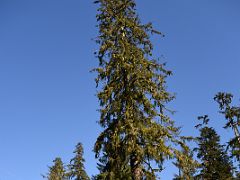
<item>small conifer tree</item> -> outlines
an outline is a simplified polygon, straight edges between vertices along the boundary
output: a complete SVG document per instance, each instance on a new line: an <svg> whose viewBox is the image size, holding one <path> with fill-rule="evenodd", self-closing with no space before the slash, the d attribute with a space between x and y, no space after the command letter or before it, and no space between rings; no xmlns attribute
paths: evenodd
<svg viewBox="0 0 240 180"><path fill-rule="evenodd" d="M172 163L178 168L179 171L177 175L176 173L175 176L174 180L193 180L195 176L195 174L200 165L197 161L193 159L193 152L189 147L184 144L186 143L182 144L182 149L179 153L179 151L175 152L179 155L176 158L176 162ZM188 158L185 157L187 156ZM193 140L192 138L191 140Z"/></svg>
<svg viewBox="0 0 240 180"><path fill-rule="evenodd" d="M66 171L65 169L62 161L61 158L57 157L57 158L53 160L54 165L51 167L49 167L49 172L46 176L42 176L45 178L49 180L67 180L66 173L65 175Z"/></svg>
<svg viewBox="0 0 240 180"><path fill-rule="evenodd" d="M83 147L81 143L78 143L74 152L75 153L75 157L71 159L70 164L68 166L69 170L68 175L69 178L75 180L90 180L90 179L87 174L85 170L84 164L85 160L83 157L83 153L84 153Z"/></svg>
<svg viewBox="0 0 240 180"><path fill-rule="evenodd" d="M232 179L233 177L233 169L234 171L232 164L228 155L224 149L224 146L220 144L220 137L212 127L208 127L207 124L209 120L207 115L199 117L199 120L203 120L203 124L199 125L198 125L200 132L200 136L196 139L198 139L198 146L195 150L197 151L197 156L201 161L202 163L200 171L200 174L197 175L198 178L203 179L216 179L221 180Z"/></svg>

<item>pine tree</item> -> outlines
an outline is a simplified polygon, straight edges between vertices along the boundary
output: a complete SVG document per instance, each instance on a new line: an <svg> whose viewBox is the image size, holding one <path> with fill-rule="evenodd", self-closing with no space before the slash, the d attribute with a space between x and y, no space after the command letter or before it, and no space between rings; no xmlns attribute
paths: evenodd
<svg viewBox="0 0 240 180"><path fill-rule="evenodd" d="M170 93L166 91L166 78L173 73L165 69L165 64L160 64L152 55L153 46L150 40L150 34L162 34L153 29L151 23L142 25L136 13L136 5L134 0L99 0L94 2L99 4L97 18L99 30L99 34L97 42L100 46L99 50L96 54L99 60L99 67L95 69L98 73L96 80L97 85L103 86L98 95L101 107L99 123L104 130L99 136L95 144L94 150L99 161L98 167L101 173L95 179L127 179L139 180L142 179L156 179L157 173L161 171L164 160L178 156L175 146L181 142L179 138L179 128L175 127L174 123L166 114L167 109L165 105L174 98Z"/></svg>
<svg viewBox="0 0 240 180"><path fill-rule="evenodd" d="M49 174L48 172L47 176L43 176L43 177L48 179L49 180L66 180L67 178L65 172L66 174L66 170L65 169L62 161L61 158L58 157L54 160L53 161L54 165L51 167L49 167Z"/></svg>
<svg viewBox="0 0 240 180"><path fill-rule="evenodd" d="M198 147L196 148L197 152L197 157L202 161L201 170L199 175L196 176L199 178L209 180L215 179L220 180L232 179L233 177L233 167L228 155L224 149L224 146L220 144L220 137L212 127L208 127L207 125L208 119L209 121L208 116L203 116L198 118L204 120L202 125L206 124L204 125L206 126L201 126L200 131L200 136L196 139L198 139Z"/></svg>
<svg viewBox="0 0 240 180"><path fill-rule="evenodd" d="M75 157L72 159L71 159L69 167L68 177L71 179L76 180L90 180L90 179L85 171L84 163L85 161L83 157L83 152L84 154L83 148L81 143L78 143L74 152L75 153Z"/></svg>

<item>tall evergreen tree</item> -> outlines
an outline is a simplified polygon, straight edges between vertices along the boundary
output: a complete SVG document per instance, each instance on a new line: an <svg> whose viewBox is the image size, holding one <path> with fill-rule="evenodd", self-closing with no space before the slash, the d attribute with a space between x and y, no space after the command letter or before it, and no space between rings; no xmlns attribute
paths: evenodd
<svg viewBox="0 0 240 180"><path fill-rule="evenodd" d="M85 170L84 164L85 160L83 157L83 153L84 153L83 147L81 143L78 143L74 152L75 153L75 157L72 159L71 159L69 167L68 177L71 179L76 180L90 180L90 179L87 174Z"/></svg>
<svg viewBox="0 0 240 180"><path fill-rule="evenodd" d="M173 121L166 115L166 103L172 100L173 96L167 91L165 85L167 76L171 75L171 71L165 70L165 64L161 64L152 57L152 53L153 47L150 41L150 34L162 34L153 29L151 24L141 24L139 18L136 13L136 5L134 0L99 0L94 2L99 4L97 19L99 30L99 34L97 42L100 46L99 50L96 54L99 60L99 66L96 70L99 76L96 79L97 85L102 85L102 90L97 94L101 105L99 123L104 129L97 139L94 149L97 158L99 158L99 165L100 173L95 179L131 179L135 180L146 179L156 179L157 172L161 171L164 160L178 156L175 146L182 141L178 138L179 134L179 128L176 128Z"/></svg>
<svg viewBox="0 0 240 180"><path fill-rule="evenodd" d="M66 170L65 169L62 161L61 158L58 157L54 160L53 161L54 165L51 167L49 167L49 173L45 176L42 177L49 179L47 180L66 180L67 178L65 172L66 174Z"/></svg>
<svg viewBox="0 0 240 180"><path fill-rule="evenodd" d="M235 135L236 136L229 140L229 146L231 147L232 151L232 156L237 158L237 159L240 163L240 135L239 131L240 123L240 107L231 105L232 101L233 95L229 93L223 93L219 92L214 98L215 101L219 104L220 112L221 113L224 115L226 120L227 120L226 124L224 128L229 128L233 129Z"/></svg>
<svg viewBox="0 0 240 180"><path fill-rule="evenodd" d="M204 123L201 125L205 125L204 126L200 126L200 136L196 139L198 139L198 147L196 148L197 152L197 156L202 162L201 170L199 175L197 175L198 178L203 179L210 180L214 179L221 180L232 179L233 177L233 167L231 162L225 150L224 151L224 146L220 144L220 137L212 127L208 127L207 125L208 119L209 121L208 116L203 116L198 119L202 119Z"/></svg>

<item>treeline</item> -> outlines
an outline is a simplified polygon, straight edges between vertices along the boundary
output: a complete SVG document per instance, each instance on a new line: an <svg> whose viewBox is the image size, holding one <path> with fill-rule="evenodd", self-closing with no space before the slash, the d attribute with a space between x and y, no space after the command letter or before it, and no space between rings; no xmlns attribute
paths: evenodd
<svg viewBox="0 0 240 180"><path fill-rule="evenodd" d="M65 165L62 161L60 157L55 158L53 161L54 165L50 167L49 168L49 173L46 174L48 175L43 175L43 178L45 178L49 180L68 180L72 179L77 180L90 180L85 170L84 164L85 160L83 157L83 152L84 154L83 148L81 143L78 143L74 151L75 156L70 160L69 164Z"/></svg>
<svg viewBox="0 0 240 180"><path fill-rule="evenodd" d="M151 23L146 24L142 24L136 12L136 4L134 0L98 0L93 3L99 4L97 18L99 33L95 43L99 44L99 49L95 54L99 61L99 66L94 70L98 75L96 79L96 83L99 90L97 96L100 103L100 116L99 123L103 130L98 137L94 146L95 157L99 160L98 165L99 173L90 179L103 180L151 180L160 179L161 172L164 171L164 162L171 159L178 170L175 175L175 180L184 180L201 179L213 180L240 179L239 167L240 143L240 139L238 130L240 122L240 108L232 105L232 95L227 93L219 93L213 98L219 105L220 111L225 117L227 123L224 128L229 128L233 130L235 135L227 144L221 144L220 137L213 127L209 127L208 123L209 119L207 115L201 116L198 118L200 122L195 126L199 133L199 137L185 136L181 136L180 129L168 115L173 112L165 106L176 97L166 89L166 79L173 73L165 68L165 63L160 63L159 59L154 57L152 53L153 46L150 40L151 35L158 35L163 36L161 32L155 30ZM49 172L44 177L50 180L63 180L67 179L82 180L86 180L90 178L85 171L82 144L77 144L75 152L75 157L70 161L68 165L64 165L61 158L56 158L53 162L53 166L49 167ZM189 143L195 143L195 148L190 148Z"/></svg>
<svg viewBox="0 0 240 180"><path fill-rule="evenodd" d="M174 180L200 180L204 179L209 180L213 180L240 179L239 164L240 151L239 140L239 132L238 132L240 112L240 107L235 106L231 106L232 99L232 95L228 93L218 93L214 99L219 103L220 112L225 116L226 122L225 128L230 128L235 132L235 137L232 137L225 145L221 144L219 136L213 127L208 127L209 117L206 115L198 117L199 123L195 127L199 132L199 137L184 137L182 138L188 141L190 140L196 144L192 149L187 146L182 146L181 151L183 154L178 156L173 164L178 168L179 172L175 176ZM68 180L72 179L76 180L105 179L109 178L100 178L100 175L94 176L90 178L85 171L83 153L83 148L81 143L78 143L74 152L75 156L71 159L69 164L65 165L62 161L60 157L58 157L53 161L54 165L49 168L49 173L42 177L52 180ZM194 154L196 158L195 162L190 162L184 157L188 156L193 159ZM141 179L147 179L146 177ZM156 177L152 179L158 178Z"/></svg>

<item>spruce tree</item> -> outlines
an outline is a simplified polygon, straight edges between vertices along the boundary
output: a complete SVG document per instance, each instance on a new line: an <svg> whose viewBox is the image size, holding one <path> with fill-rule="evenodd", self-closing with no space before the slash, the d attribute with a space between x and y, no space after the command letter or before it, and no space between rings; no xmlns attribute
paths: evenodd
<svg viewBox="0 0 240 180"><path fill-rule="evenodd" d="M85 160L83 157L83 153L84 153L82 144L80 143L78 143L74 152L75 153L75 157L71 159L70 163L68 167L69 167L68 177L71 179L76 180L90 180L90 179L87 174L85 170L84 164Z"/></svg>
<svg viewBox="0 0 240 180"><path fill-rule="evenodd" d="M45 176L42 177L49 179L47 180L66 180L67 178L65 172L66 174L66 170L65 169L62 161L61 158L58 157L54 160L53 161L54 165L51 167L49 167L49 173Z"/></svg>
<svg viewBox="0 0 240 180"><path fill-rule="evenodd" d="M139 180L142 179L156 179L157 173L161 171L164 160L176 157L179 151L174 147L182 141L178 138L179 134L179 128L175 127L174 123L167 115L166 103L172 100L173 96L166 90L166 78L173 73L165 69L165 64L160 64L152 55L153 46L150 40L150 34L162 34L153 29L151 23L147 24L142 24L136 12L136 5L134 0L99 0L94 2L99 4L97 18L99 31L99 35L97 41L100 47L96 55L99 61L99 67L95 69L98 73L96 83L102 87L97 95L101 105L99 123L103 129L95 144L94 150L99 161L98 166L100 173L95 179L127 179Z"/></svg>
<svg viewBox="0 0 240 180"><path fill-rule="evenodd" d="M220 144L220 137L212 127L208 127L207 124L208 120L209 120L207 115L198 118L201 120L202 119L204 123L200 126L200 136L196 139L198 139L198 146L196 149L197 153L197 157L201 160L202 163L200 171L200 172L201 173L196 176L201 179L212 180L212 179L221 180L232 179L233 177L233 167L228 155L224 149L224 146Z"/></svg>

